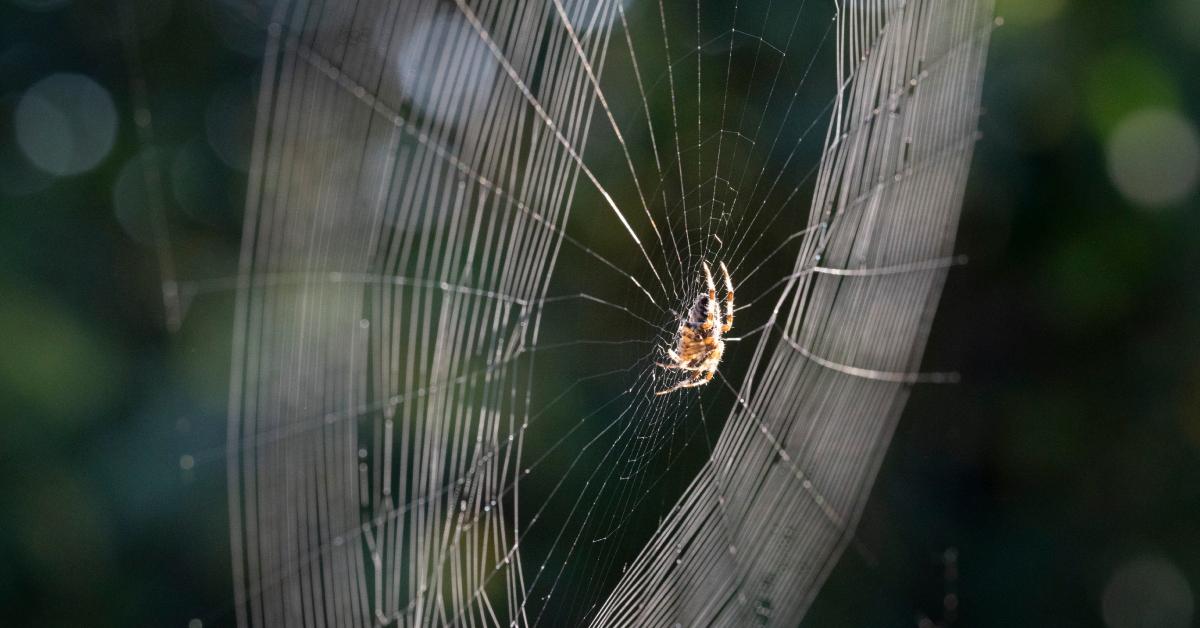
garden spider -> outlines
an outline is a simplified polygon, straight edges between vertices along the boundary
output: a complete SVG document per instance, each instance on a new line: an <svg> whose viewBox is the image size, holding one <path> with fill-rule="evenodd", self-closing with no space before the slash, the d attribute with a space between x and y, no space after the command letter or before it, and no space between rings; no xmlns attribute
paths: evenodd
<svg viewBox="0 0 1200 628"><path fill-rule="evenodd" d="M666 353L671 358L671 363L656 363L660 367L669 370L679 370L692 373L691 377L655 394L664 395L679 389L695 387L707 384L714 376L719 365L725 346L724 335L732 328L734 307L734 288L725 262L719 262L725 289L725 303L723 324L717 325L717 319L722 313L717 299L716 288L709 264L702 260L707 291L698 295L685 320L679 327L675 349L667 348Z"/></svg>

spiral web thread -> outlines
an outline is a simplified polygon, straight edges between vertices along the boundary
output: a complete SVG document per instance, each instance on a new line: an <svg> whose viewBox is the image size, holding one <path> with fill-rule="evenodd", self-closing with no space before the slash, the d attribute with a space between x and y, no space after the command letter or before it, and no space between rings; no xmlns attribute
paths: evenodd
<svg viewBox="0 0 1200 628"><path fill-rule="evenodd" d="M989 0L889 0L677 6L660 2L455 0L280 1L272 7L254 142L239 276L224 286L237 290L227 452L235 614L239 626L500 625L796 625L849 541L911 384L953 378L917 370L945 274L957 262L952 247L976 131L981 75L992 22ZM725 364L709 386L658 397L673 377L656 366L699 287L701 260L727 260L737 285L739 316ZM823 77L829 89L815 118L797 104ZM822 123L828 127L817 164L801 158Z"/></svg>

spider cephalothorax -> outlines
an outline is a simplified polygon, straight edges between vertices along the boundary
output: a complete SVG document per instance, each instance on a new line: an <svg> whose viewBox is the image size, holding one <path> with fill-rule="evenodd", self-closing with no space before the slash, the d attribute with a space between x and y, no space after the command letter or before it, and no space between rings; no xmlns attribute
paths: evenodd
<svg viewBox="0 0 1200 628"><path fill-rule="evenodd" d="M662 395L684 388L696 387L707 383L714 377L725 348L724 335L732 328L734 290L728 270L724 262L719 262L725 289L723 322L717 323L722 315L711 270L706 261L702 261L706 290L697 296L684 321L680 324L676 339L675 347L665 349L671 363L657 363L660 367L670 370L679 370L691 373L690 377L656 393Z"/></svg>

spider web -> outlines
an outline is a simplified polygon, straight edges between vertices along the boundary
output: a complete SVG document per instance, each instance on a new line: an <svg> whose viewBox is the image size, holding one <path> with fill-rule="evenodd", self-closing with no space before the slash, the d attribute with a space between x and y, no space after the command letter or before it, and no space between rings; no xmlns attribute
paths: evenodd
<svg viewBox="0 0 1200 628"><path fill-rule="evenodd" d="M919 372L919 360L945 275L954 264L953 241L979 115L979 85L991 24L990 1L924 0L670 2L659 0L441 0L281 1L271 4L238 277L191 286L192 293L236 289L227 461L236 617L239 625L796 625L848 542L911 384L952 380L953 374ZM719 371L707 386L655 395L687 375L657 367L703 284L701 261L727 263L736 289L736 318Z"/></svg>

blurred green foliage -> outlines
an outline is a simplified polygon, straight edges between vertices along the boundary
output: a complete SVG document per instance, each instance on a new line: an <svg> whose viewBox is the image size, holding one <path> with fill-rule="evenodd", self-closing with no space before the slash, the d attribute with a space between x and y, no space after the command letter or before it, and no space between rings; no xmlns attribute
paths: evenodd
<svg viewBox="0 0 1200 628"><path fill-rule="evenodd" d="M958 246L973 262L951 275L925 361L933 370L959 369L963 384L915 389L858 534L866 552L849 551L805 624L815 626L915 626L918 613L943 614L943 551L958 550L957 612L962 626L1102 625L1117 570L1140 556L1160 557L1200 592L1200 222L1196 190L1169 204L1145 208L1114 186L1107 150L1115 130L1134 113L1155 107L1200 124L1200 4L1194 0L1001 0L986 80L984 117ZM262 21L253 3L138 1L124 19L116 4L61 0L5 0L0 6L0 336L0 422L0 602L7 625L183 626L196 616L215 626L229 623L230 594L223 448L230 303L226 294L190 301L186 326L173 335L166 330L155 236L138 164L151 158L168 177L163 183L177 276L202 281L234 273ZM109 92L119 114L115 144L96 168L55 178L23 158L14 121L22 93L57 72L84 75ZM129 67L131 46L142 59L153 129L152 153L138 135Z"/></svg>

